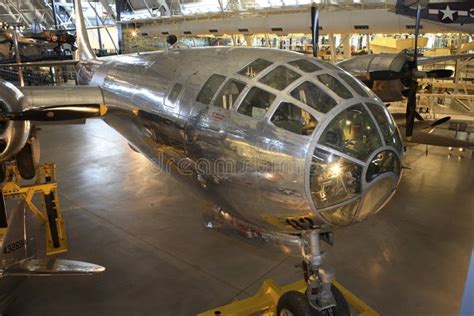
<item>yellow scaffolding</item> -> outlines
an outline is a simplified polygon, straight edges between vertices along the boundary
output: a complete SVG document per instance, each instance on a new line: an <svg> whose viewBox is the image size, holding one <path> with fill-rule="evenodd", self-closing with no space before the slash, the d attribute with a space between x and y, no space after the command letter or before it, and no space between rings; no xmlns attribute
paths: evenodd
<svg viewBox="0 0 474 316"><path fill-rule="evenodd" d="M6 168L6 182L2 188L3 198L22 199L31 211L46 227L46 254L49 255L67 252L67 239L64 220L59 207L59 201L57 191L57 185L55 177L55 164L43 164L36 166L36 179L34 184L26 185L19 185L23 182L17 167L15 163L9 163ZM36 195L42 196L40 209L35 204L33 200Z"/></svg>

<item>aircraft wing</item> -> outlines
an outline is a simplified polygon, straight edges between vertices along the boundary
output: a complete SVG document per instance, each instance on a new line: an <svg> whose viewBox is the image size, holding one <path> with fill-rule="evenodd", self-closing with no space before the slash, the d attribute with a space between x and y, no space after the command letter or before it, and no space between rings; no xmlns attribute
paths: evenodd
<svg viewBox="0 0 474 316"><path fill-rule="evenodd" d="M78 261L69 260L52 258L53 259L28 259L15 263L4 270L2 274L4 276L37 276L60 275L89 275L99 273L105 271L104 267L94 264Z"/></svg>
<svg viewBox="0 0 474 316"><path fill-rule="evenodd" d="M414 0L397 0L395 8L396 13L402 15L416 17L416 6L419 2L422 7L421 14L421 18L435 22L444 24L448 26L453 24L462 26L466 24L470 24L474 23L474 5L472 0L448 0L444 1Z"/></svg>
<svg viewBox="0 0 474 316"><path fill-rule="evenodd" d="M434 64L440 62L448 61L452 60L465 59L470 58L474 58L474 54L470 53L472 54L459 54L442 56L428 57L419 57L418 60L418 65Z"/></svg>
<svg viewBox="0 0 474 316"><path fill-rule="evenodd" d="M474 144L470 142L431 133L427 131L415 131L412 136L411 140L407 143L419 144L423 144L436 146L447 147L463 148L472 149L474 148ZM401 132L404 136L404 128L402 127ZM407 141L405 138L404 140L406 143Z"/></svg>
<svg viewBox="0 0 474 316"><path fill-rule="evenodd" d="M436 121L416 121L414 127L414 132L412 137L410 141L409 141L404 137L405 133L405 113L391 113L397 124L404 139L403 140L405 143L418 144L434 145L435 146L447 147L474 148L474 143L457 139L453 137L445 136L432 133L429 131L437 125L433 126ZM446 119L439 119L444 121L443 123L447 122L450 119L444 118Z"/></svg>
<svg viewBox="0 0 474 316"><path fill-rule="evenodd" d="M17 121L25 120L45 122L71 121L95 117L100 117L105 115L107 111L103 92L98 86L42 86L35 86L31 87L21 87L19 93L22 93L21 105L10 107L18 109L21 108L21 111L9 112L0 113L0 120L13 120Z"/></svg>

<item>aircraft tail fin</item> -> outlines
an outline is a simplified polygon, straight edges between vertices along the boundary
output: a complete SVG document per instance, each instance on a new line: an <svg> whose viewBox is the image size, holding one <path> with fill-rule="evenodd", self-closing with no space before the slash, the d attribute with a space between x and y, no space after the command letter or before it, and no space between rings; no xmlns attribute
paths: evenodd
<svg viewBox="0 0 474 316"><path fill-rule="evenodd" d="M83 13L81 0L74 0L75 14L76 36L77 49L75 53L76 60L89 60L97 58L94 52L91 47L86 27Z"/></svg>
<svg viewBox="0 0 474 316"><path fill-rule="evenodd" d="M7 265L12 262L25 259L27 256L27 240L25 240L25 203L21 200L12 210L9 216L8 223L8 227L1 229L5 232L0 237L1 248L0 251L0 262ZM4 203L1 200L0 203Z"/></svg>
<svg viewBox="0 0 474 316"><path fill-rule="evenodd" d="M41 276L64 275L91 275L105 271L104 267L95 264L78 261L52 258L50 259L29 259L18 262L10 266L3 271L3 276Z"/></svg>

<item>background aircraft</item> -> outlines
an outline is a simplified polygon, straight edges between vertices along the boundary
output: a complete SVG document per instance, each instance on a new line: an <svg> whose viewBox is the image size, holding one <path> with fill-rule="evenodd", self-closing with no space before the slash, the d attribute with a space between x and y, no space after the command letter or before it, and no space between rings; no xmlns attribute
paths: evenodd
<svg viewBox="0 0 474 316"><path fill-rule="evenodd" d="M437 1L421 0L397 0L396 8L395 12L400 15L416 17L417 11L416 7L419 3L422 7L422 9L419 16L423 19L428 20L460 32L472 34L474 30L474 5L473 1L468 0L446 1L441 2Z"/></svg>
<svg viewBox="0 0 474 316"><path fill-rule="evenodd" d="M72 58L72 54L75 49L75 37L69 34L65 31L44 31L40 33L18 34L18 43L20 56L22 61L34 61L52 59ZM7 63L15 61L15 57L14 40L12 31L7 30L0 32L0 63Z"/></svg>

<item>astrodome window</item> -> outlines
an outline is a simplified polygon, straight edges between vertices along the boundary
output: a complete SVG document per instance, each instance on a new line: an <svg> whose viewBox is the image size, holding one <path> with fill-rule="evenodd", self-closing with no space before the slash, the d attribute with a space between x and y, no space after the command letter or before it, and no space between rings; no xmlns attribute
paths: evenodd
<svg viewBox="0 0 474 316"><path fill-rule="evenodd" d="M326 113L337 105L336 101L328 95L320 88L314 84L306 80L291 92L291 96L313 108L318 111L322 113Z"/></svg>
<svg viewBox="0 0 474 316"><path fill-rule="evenodd" d="M366 160L375 149L382 146L382 142L374 122L371 117L362 104L358 104L348 108L337 115L325 129L319 141L319 143L361 160Z"/></svg>
<svg viewBox="0 0 474 316"><path fill-rule="evenodd" d="M259 80L261 82L275 89L280 90L284 89L293 82L301 76L297 73L283 66L278 66L269 73Z"/></svg>
<svg viewBox="0 0 474 316"><path fill-rule="evenodd" d="M225 79L225 77L221 75L213 74L206 82L203 86L197 97L196 101L200 102L204 104L209 104L211 101L213 97Z"/></svg>
<svg viewBox="0 0 474 316"><path fill-rule="evenodd" d="M362 166L347 159L341 157L336 154L326 151L322 149L316 148L313 155L310 171L310 187L312 196L316 206L319 210L351 199L359 195L361 191L361 180Z"/></svg>
<svg viewBox="0 0 474 316"><path fill-rule="evenodd" d="M238 109L238 113L258 119L263 118L271 105L275 99L275 95L263 90L253 86L245 97Z"/></svg>
<svg viewBox="0 0 474 316"><path fill-rule="evenodd" d="M259 58L241 69L238 73L245 76L252 78L256 77L258 74L271 65L273 63L263 59Z"/></svg>
<svg viewBox="0 0 474 316"><path fill-rule="evenodd" d="M398 175L400 172L400 163L398 157L393 151L387 150L379 153L373 158L368 167L366 175L366 181L370 182L377 177L383 173L392 172Z"/></svg>
<svg viewBox="0 0 474 316"><path fill-rule="evenodd" d="M317 120L308 112L293 104L288 102L281 102L270 121L278 127L297 134L300 135L311 135L313 131L317 124Z"/></svg>
<svg viewBox="0 0 474 316"><path fill-rule="evenodd" d="M317 76L320 82L321 82L330 89L334 92L340 97L346 99L352 98L353 96L351 93L339 80L332 76L328 74L322 74Z"/></svg>
<svg viewBox="0 0 474 316"><path fill-rule="evenodd" d="M307 73L311 73L317 71L322 70L322 68L311 62L305 59L300 59L293 61L287 63L290 65L301 70L302 71Z"/></svg>
<svg viewBox="0 0 474 316"><path fill-rule="evenodd" d="M365 97L369 97L369 95L367 92L355 79L348 75L344 73L339 73L339 75L353 90L361 96Z"/></svg>
<svg viewBox="0 0 474 316"><path fill-rule="evenodd" d="M392 120L388 111L381 106L376 104L371 103L367 103L367 105L372 114L379 125L380 129L381 129L382 135L387 145L394 146L397 150L401 151L402 145L398 132Z"/></svg>
<svg viewBox="0 0 474 316"><path fill-rule="evenodd" d="M231 110L234 106L235 101L245 87L245 83L236 80L230 79L224 86L213 104L216 106Z"/></svg>

